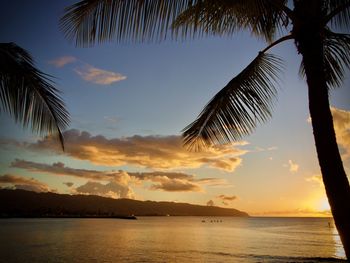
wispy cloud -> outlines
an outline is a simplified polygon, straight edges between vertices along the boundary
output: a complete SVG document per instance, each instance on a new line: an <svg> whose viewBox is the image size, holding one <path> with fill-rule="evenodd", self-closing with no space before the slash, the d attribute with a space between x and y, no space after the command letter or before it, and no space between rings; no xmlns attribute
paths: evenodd
<svg viewBox="0 0 350 263"><path fill-rule="evenodd" d="M97 84L104 85L109 85L116 82L121 81L126 79L127 77L119 73L98 68L91 65L87 63L85 63L73 56L63 56L52 60L48 62L50 64L58 68L64 67L65 65L74 63L75 62L79 62L80 66L78 66L73 70L85 81Z"/></svg>
<svg viewBox="0 0 350 263"><path fill-rule="evenodd" d="M49 64L53 65L58 68L60 68L68 64L69 64L73 63L77 61L77 58L72 56L64 56L62 57L61 57L54 59L50 61L49 60Z"/></svg>
<svg viewBox="0 0 350 263"><path fill-rule="evenodd" d="M0 175L0 187L2 188L19 189L38 192L46 192L51 191L53 190L49 188L47 184L41 182L33 178L28 178L16 175L8 174L3 174L5 175Z"/></svg>
<svg viewBox="0 0 350 263"><path fill-rule="evenodd" d="M241 156L247 153L247 151L231 145L219 146L212 147L204 151L198 152L190 152L185 149L182 144L182 140L180 136L140 136L136 135L131 137L108 139L101 135L93 136L86 132L82 132L78 130L69 130L64 133L66 147L65 154L71 157L82 160L87 160L95 164L102 165L112 166L133 165L152 169L162 170L192 168L196 168L205 166L230 172L234 172L236 168L242 164ZM40 151L47 150L62 154L62 152L57 142L48 137L26 147L29 149Z"/></svg>
<svg viewBox="0 0 350 263"><path fill-rule="evenodd" d="M305 180L308 182L317 183L318 185L318 186L322 187L322 189L324 188L323 179L322 181L322 176L320 175L314 175L310 177L307 177Z"/></svg>
<svg viewBox="0 0 350 263"><path fill-rule="evenodd" d="M291 173L295 173L298 172L299 168L299 165L295 163L291 160L288 160L289 170Z"/></svg>
<svg viewBox="0 0 350 263"><path fill-rule="evenodd" d="M115 124L119 122L120 120L120 118L111 116L104 116L103 119L107 122L113 124Z"/></svg>
<svg viewBox="0 0 350 263"><path fill-rule="evenodd" d="M76 68L74 71L83 79L88 82L91 82L97 84L103 85L107 85L124 80L127 78L127 77L119 73L105 70L94 67L90 65L85 65L84 67Z"/></svg>

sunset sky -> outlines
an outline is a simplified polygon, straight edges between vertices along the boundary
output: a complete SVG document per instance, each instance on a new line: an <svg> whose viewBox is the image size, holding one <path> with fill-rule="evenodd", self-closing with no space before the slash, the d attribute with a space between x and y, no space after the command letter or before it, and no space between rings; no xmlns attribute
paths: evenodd
<svg viewBox="0 0 350 263"><path fill-rule="evenodd" d="M64 7L74 4L77 0L43 1L2 0L0 12L0 42L14 42L29 51L42 71L53 76L71 115L71 123L65 134L66 151L62 152L58 141L37 136L15 124L10 117L1 112L0 117L0 187L5 187L74 194L94 194L116 198L132 198L142 200L171 201L236 208L247 212L252 215L324 215L329 208L323 188L314 145L308 110L306 84L298 74L300 59L292 41L283 43L271 51L285 60L284 68L279 87L279 95L275 105L272 119L258 128L252 135L231 145L218 146L203 152L190 152L182 147L181 130L195 119L207 102L252 60L266 44L243 32L231 38L208 37L194 40L130 44L105 43L89 48L76 47L65 38L58 25L58 19L62 16ZM343 87L331 91L331 103L337 137L346 171L350 175L350 79L348 74Z"/></svg>

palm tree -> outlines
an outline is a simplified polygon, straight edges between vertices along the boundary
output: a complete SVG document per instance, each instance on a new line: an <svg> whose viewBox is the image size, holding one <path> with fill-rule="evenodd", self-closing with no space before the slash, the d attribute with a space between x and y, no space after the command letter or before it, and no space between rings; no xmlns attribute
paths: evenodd
<svg viewBox="0 0 350 263"><path fill-rule="evenodd" d="M50 76L42 72L34 67L33 59L28 52L14 43L0 43L0 111L6 112L25 127L31 126L32 131L36 133L52 135L57 134L64 150L64 142L62 132L68 125L69 121L69 115L61 98L58 91L52 84L49 78Z"/></svg>
<svg viewBox="0 0 350 263"><path fill-rule="evenodd" d="M268 44L246 68L229 82L223 89L219 91L205 107L195 121L186 127L183 132L185 145L196 149L213 144L226 143L240 139L253 131L257 124L268 120L271 115L271 103L276 95L276 83L282 59L266 52L282 41L294 40L295 46L302 57L301 74L306 77L309 99L309 107L318 158L327 195L335 222L348 259L350 256L350 188L337 145L330 108L328 95L331 89L341 85L346 68L350 68L350 34L336 33L350 27L350 0L344 0L160 0L84 0L67 8L65 14L61 19L61 27L67 38L74 41L78 46L90 46L97 42L113 40L120 41L159 41L169 38L194 38L208 35L231 36L239 30L247 30L257 37L265 40Z"/></svg>

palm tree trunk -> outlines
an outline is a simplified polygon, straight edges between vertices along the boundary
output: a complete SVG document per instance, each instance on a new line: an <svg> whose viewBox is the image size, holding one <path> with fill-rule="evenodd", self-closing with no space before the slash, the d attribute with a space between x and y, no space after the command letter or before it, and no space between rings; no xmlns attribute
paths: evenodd
<svg viewBox="0 0 350 263"><path fill-rule="evenodd" d="M299 17L303 23L299 25L294 25L294 29L296 36L296 43L298 51L302 54L308 88L309 102L309 107L318 159L326 192L336 226L345 250L346 256L350 260L350 186L343 165L336 140L332 116L329 103L328 90L325 77L323 63L323 47L322 32L320 29L321 22L318 18L321 13L316 8L318 2L317 0L302 1L307 2L307 6L303 6L303 10L300 10ZM312 1L316 5L311 5Z"/></svg>
<svg viewBox="0 0 350 263"><path fill-rule="evenodd" d="M308 61L307 56L303 56L304 60L308 86L309 100L309 107L317 153L322 176L331 210L348 259L350 259L350 189L348 180L342 163L337 144L333 125L333 121L329 105L328 92L325 82L321 83L320 78L322 71L318 71L315 67L316 62L311 60L312 66Z"/></svg>

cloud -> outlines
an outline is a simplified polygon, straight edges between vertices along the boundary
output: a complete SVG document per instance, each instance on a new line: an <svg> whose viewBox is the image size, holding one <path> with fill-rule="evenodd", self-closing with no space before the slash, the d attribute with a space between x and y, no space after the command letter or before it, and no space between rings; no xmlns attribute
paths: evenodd
<svg viewBox="0 0 350 263"><path fill-rule="evenodd" d="M234 145L214 146L203 151L199 152L190 152L183 147L181 136L141 136L137 135L130 137L108 139L101 135L93 136L84 131L74 130L64 132L66 147L65 154L71 157L82 160L86 160L98 165L113 166L131 165L158 170L171 169L196 168L205 166L222 170L229 172L233 172L242 162L241 156L247 153L247 151L240 149ZM29 149L38 151L43 150L55 151L58 154L62 154L62 150L56 140L47 137L27 147Z"/></svg>
<svg viewBox="0 0 350 263"><path fill-rule="evenodd" d="M51 64L58 68L60 68L68 64L74 63L74 62L78 60L75 57L71 56L62 56L64 57L60 57L53 60L49 61L49 64Z"/></svg>
<svg viewBox="0 0 350 263"><path fill-rule="evenodd" d="M83 64L83 66L78 67L73 70L83 79L88 82L91 82L97 84L103 85L107 85L120 81L125 80L127 77L119 73L100 69L88 64ZM64 67L65 65L73 63L77 61L77 58L72 56L63 56L49 61L49 64L53 65L58 68Z"/></svg>
<svg viewBox="0 0 350 263"><path fill-rule="evenodd" d="M207 163L212 167L227 171L234 171L237 167L241 165L242 160L243 159L239 158L231 157L233 158L229 158L222 160L212 160L206 159Z"/></svg>
<svg viewBox="0 0 350 263"><path fill-rule="evenodd" d="M224 205L228 205L233 201L237 199L237 196L234 195L230 196L222 194L222 195L217 196L216 198L220 199Z"/></svg>
<svg viewBox="0 0 350 263"><path fill-rule="evenodd" d="M215 204L213 200L209 200L206 204L208 206L215 206Z"/></svg>
<svg viewBox="0 0 350 263"><path fill-rule="evenodd" d="M65 176L66 175L78 177L86 179L101 180L105 180L109 179L110 180L112 179L117 181L120 180L121 174L120 172L112 173L114 172L108 173L95 170L78 169L67 167L61 162L53 163L52 165L27 161L24 160L17 159L11 163L11 167L16 168L24 169L31 172L42 173L49 173L49 174Z"/></svg>
<svg viewBox="0 0 350 263"><path fill-rule="evenodd" d="M337 142L340 146L340 147L343 151L342 156L344 159L348 159L350 156L350 111L346 111L333 107L331 109L333 118L334 126L336 134Z"/></svg>
<svg viewBox="0 0 350 263"><path fill-rule="evenodd" d="M101 171L82 169L78 169L67 167L61 162L50 164L39 163L17 159L11 163L11 167L23 169L30 172L50 174L58 176L73 176L91 181L108 182L120 185L127 186L143 182L151 182L153 183L149 189L154 190L160 190L172 192L180 192L189 191L198 192L203 191L203 185L212 186L216 186L218 185L225 186L229 185L224 179L214 178L201 178L197 179L194 175L176 172L164 172L160 171L148 172L127 172L120 170ZM63 183L69 187L73 185L72 183Z"/></svg>
<svg viewBox="0 0 350 263"><path fill-rule="evenodd" d="M171 192L199 192L203 191L201 187L197 184L185 180L175 179L171 179L165 178L158 184L154 184L149 188L152 190L161 190Z"/></svg>
<svg viewBox="0 0 350 263"><path fill-rule="evenodd" d="M337 142L340 147L340 150L343 150L342 155L343 159L348 159L350 156L350 111L343 110L335 107L331 107L331 109L333 120L334 127L336 135ZM307 120L308 123L311 123L311 118L310 116Z"/></svg>
<svg viewBox="0 0 350 263"><path fill-rule="evenodd" d="M109 116L105 116L103 117L105 121L111 124L117 124L120 120L120 118L118 117Z"/></svg>
<svg viewBox="0 0 350 263"><path fill-rule="evenodd" d="M122 74L97 68L90 65L84 65L86 66L80 68L76 68L74 71L83 79L88 82L91 82L97 84L103 85L107 85L120 81L124 80L128 77L122 75Z"/></svg>
<svg viewBox="0 0 350 263"><path fill-rule="evenodd" d="M288 160L289 167L289 171L292 173L296 173L299 169L299 165L295 163L291 160Z"/></svg>
<svg viewBox="0 0 350 263"><path fill-rule="evenodd" d="M47 185L33 178L28 178L16 175L9 174L5 174L0 176L0 186L3 188L19 189L37 192L46 192L53 191Z"/></svg>
<svg viewBox="0 0 350 263"><path fill-rule="evenodd" d="M75 193L80 194L97 195L112 198L128 198L132 199L134 198L134 194L130 187L127 187L129 186L114 182L110 182L105 184L97 182L88 181L88 182L80 186L75 189Z"/></svg>
<svg viewBox="0 0 350 263"><path fill-rule="evenodd" d="M322 190L324 187L323 180L321 175L314 175L305 179L308 182L312 182L317 183L321 188L322 186Z"/></svg>
<svg viewBox="0 0 350 263"><path fill-rule="evenodd" d="M230 187L232 186L232 185L228 183L225 179L217 178L212 178L208 177L210 178L204 178L196 179L194 180L200 184L202 184L210 186Z"/></svg>

